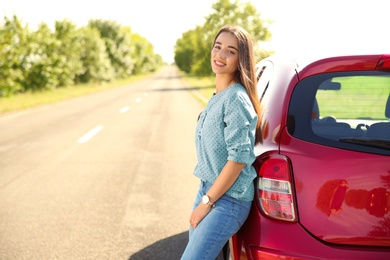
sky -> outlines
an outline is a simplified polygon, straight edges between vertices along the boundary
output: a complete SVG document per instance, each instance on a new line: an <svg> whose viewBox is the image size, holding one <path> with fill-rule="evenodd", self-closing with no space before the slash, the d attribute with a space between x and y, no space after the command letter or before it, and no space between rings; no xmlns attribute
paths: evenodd
<svg viewBox="0 0 390 260"><path fill-rule="evenodd" d="M244 0L239 2L251 2L261 14L260 19L270 19L275 21L269 28L273 36L270 42L262 43L264 48L273 50L280 53L324 52L337 53L390 53L390 35L387 28L389 24L386 0ZM122 25L130 26L133 32L141 35L154 45L155 52L161 55L166 62L173 62L173 48L176 42L184 32L193 29L198 25L204 25L205 17L212 13L212 4L218 0L66 0L0 0L0 15L10 17L14 14L31 28L35 28L40 22L45 22L50 26L54 26L54 22L59 20L68 19L80 26L86 25L89 19L106 19L115 20Z"/></svg>

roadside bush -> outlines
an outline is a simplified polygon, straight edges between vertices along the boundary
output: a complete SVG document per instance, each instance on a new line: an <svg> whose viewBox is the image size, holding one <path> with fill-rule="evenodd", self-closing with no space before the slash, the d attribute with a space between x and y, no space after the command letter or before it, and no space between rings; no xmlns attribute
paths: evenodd
<svg viewBox="0 0 390 260"><path fill-rule="evenodd" d="M15 16L11 18L4 17L4 22L0 26L0 97L8 96L29 91L41 91L91 82L99 83L128 78L134 74L154 71L163 64L161 56L154 53L152 44L139 35L132 35L130 27L121 25L114 21L106 20L91 20L88 25L79 28L69 20L56 21L53 31L46 23L41 23L35 31L31 30Z"/></svg>

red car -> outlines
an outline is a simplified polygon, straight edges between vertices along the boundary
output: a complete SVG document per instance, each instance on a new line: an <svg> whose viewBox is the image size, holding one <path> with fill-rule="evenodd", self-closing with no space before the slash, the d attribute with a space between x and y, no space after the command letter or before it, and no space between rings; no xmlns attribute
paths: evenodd
<svg viewBox="0 0 390 260"><path fill-rule="evenodd" d="M258 63L258 91L263 108L264 144L255 147L257 158L254 164L258 174L255 183L257 192L249 217L241 229L229 242L229 259L390 259L390 54L378 55L338 56L312 60L306 62L272 56Z"/></svg>

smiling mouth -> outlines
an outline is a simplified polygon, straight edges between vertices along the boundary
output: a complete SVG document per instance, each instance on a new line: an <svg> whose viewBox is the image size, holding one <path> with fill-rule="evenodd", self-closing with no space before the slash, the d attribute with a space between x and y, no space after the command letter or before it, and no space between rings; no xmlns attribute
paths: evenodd
<svg viewBox="0 0 390 260"><path fill-rule="evenodd" d="M227 64L224 63L216 60L214 60L214 63L219 66L223 66Z"/></svg>

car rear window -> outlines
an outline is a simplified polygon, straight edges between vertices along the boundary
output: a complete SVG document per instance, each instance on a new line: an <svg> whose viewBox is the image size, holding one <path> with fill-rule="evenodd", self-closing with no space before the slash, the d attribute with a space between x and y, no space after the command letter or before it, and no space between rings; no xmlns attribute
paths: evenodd
<svg viewBox="0 0 390 260"><path fill-rule="evenodd" d="M374 72L356 72L323 74L307 78L298 83L293 93L289 108L288 127L290 134L298 138L312 142L335 147L365 152L384 154L390 154L390 73L376 71Z"/></svg>

